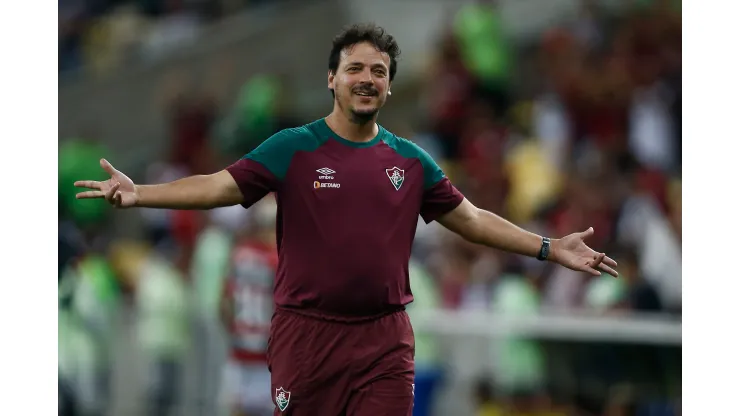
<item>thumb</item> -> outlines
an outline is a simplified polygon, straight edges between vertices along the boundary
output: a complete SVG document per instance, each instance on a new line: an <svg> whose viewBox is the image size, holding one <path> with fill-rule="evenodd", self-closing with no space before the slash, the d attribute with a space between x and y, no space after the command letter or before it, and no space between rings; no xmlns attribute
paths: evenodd
<svg viewBox="0 0 740 416"><path fill-rule="evenodd" d="M589 227L586 231L579 233L579 237L583 240L593 235L594 233L594 229L591 227Z"/></svg>
<svg viewBox="0 0 740 416"><path fill-rule="evenodd" d="M106 172L112 176L117 173L117 170L105 159L101 159L100 161L100 165Z"/></svg>

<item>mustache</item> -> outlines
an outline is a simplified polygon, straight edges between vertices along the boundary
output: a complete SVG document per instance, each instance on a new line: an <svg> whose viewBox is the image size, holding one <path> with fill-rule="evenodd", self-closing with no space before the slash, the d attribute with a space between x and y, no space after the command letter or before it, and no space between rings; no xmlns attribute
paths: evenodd
<svg viewBox="0 0 740 416"><path fill-rule="evenodd" d="M377 95L379 94L378 90L371 86L359 86L355 88L351 89L353 93L362 93L370 95Z"/></svg>

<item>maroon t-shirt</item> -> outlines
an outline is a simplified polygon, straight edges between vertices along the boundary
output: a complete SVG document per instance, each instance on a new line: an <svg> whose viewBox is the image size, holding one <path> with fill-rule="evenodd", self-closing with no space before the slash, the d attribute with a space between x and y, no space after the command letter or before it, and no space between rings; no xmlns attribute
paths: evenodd
<svg viewBox="0 0 740 416"><path fill-rule="evenodd" d="M244 197L243 206L249 207L271 191L277 194L277 241L279 260L274 293L276 305L306 314L339 319L370 318L401 309L413 300L408 275L408 265L419 214L428 223L457 207L464 199L428 154L412 142L398 137L381 127L377 136L368 143L350 142L338 136L321 119L305 126L280 131L242 159L227 168L236 181Z"/></svg>

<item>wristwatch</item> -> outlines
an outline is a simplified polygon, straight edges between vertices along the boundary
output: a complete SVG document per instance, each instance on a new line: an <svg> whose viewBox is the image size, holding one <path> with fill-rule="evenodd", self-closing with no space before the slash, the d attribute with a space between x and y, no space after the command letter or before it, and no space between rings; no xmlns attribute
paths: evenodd
<svg viewBox="0 0 740 416"><path fill-rule="evenodd" d="M537 260L543 261L547 260L548 257L550 252L550 239L547 237L543 237L542 240L542 244L539 252L537 256Z"/></svg>

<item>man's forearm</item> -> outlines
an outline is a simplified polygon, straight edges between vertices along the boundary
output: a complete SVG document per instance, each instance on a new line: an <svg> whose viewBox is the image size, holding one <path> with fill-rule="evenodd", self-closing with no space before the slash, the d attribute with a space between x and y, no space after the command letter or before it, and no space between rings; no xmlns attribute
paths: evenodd
<svg viewBox="0 0 740 416"><path fill-rule="evenodd" d="M164 184L148 185L136 185L137 201L136 206L149 208L182 209L190 210L209 209L224 206L233 205L239 202L235 197L222 190L217 180L214 180L214 175L195 175Z"/></svg>
<svg viewBox="0 0 740 416"><path fill-rule="evenodd" d="M519 227L501 217L479 208L469 227L469 231L460 234L471 242L510 252L532 257L536 257L539 253L542 243L542 237Z"/></svg>

